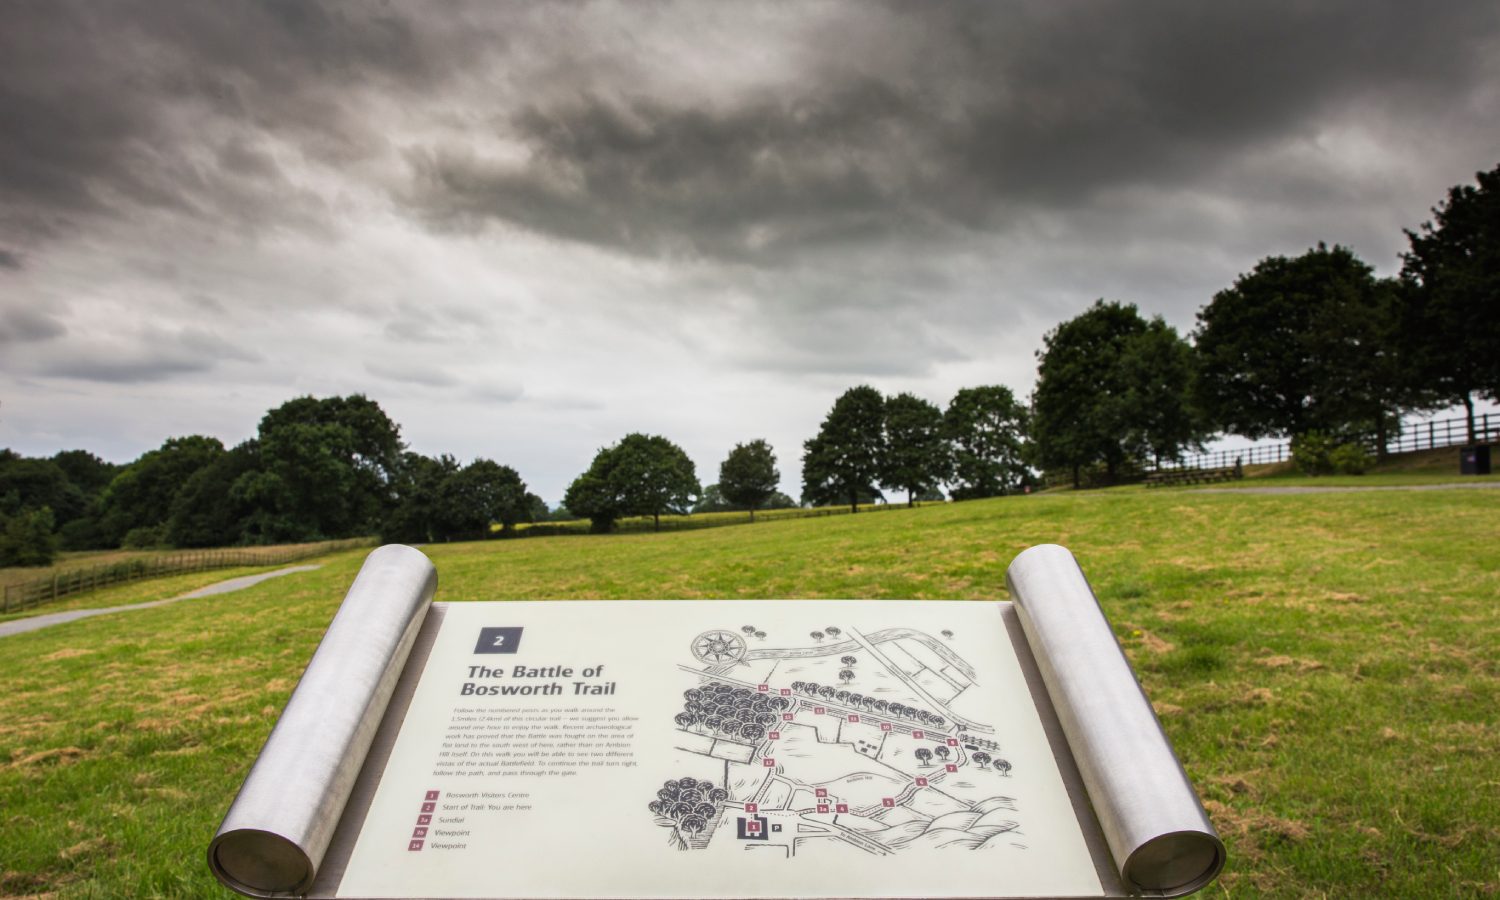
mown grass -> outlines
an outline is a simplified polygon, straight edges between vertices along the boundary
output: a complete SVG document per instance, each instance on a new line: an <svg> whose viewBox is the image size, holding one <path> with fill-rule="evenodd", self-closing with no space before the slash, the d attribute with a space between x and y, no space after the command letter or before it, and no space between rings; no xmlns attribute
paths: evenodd
<svg viewBox="0 0 1500 900"><path fill-rule="evenodd" d="M1037 542L1062 542L1079 556L1229 849L1230 863L1214 892L1242 896L1381 896L1480 895L1500 890L1496 848L1500 843L1500 735L1494 711L1500 707L1500 541L1500 491L1464 490L1292 495L1206 494L1186 489L1015 497L894 512L674 533L500 541L427 547L440 572L440 599L786 597L1003 598L1003 570L1015 553ZM347 554L314 572L288 576L240 593L72 624L0 640L7 689L0 696L0 894L77 896L215 896L202 851L359 565L360 554Z"/></svg>

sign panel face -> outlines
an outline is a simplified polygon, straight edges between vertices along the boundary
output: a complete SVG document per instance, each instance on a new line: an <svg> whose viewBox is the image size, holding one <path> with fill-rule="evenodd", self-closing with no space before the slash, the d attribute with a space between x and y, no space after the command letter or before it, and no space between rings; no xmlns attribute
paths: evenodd
<svg viewBox="0 0 1500 900"><path fill-rule="evenodd" d="M450 603L339 885L340 897L686 898L1096 896L1103 890L997 606L980 602L671 602Z"/></svg>

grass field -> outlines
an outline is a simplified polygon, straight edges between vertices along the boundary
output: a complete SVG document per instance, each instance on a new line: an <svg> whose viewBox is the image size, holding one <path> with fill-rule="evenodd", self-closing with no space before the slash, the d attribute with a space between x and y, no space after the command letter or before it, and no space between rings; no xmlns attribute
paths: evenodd
<svg viewBox="0 0 1500 900"><path fill-rule="evenodd" d="M1500 490L1467 490L1271 495L1164 489L1047 494L888 512L660 534L497 541L429 547L440 573L439 599L799 597L1003 598L1003 570L1015 553L1037 542L1061 542L1078 554L1230 851L1229 866L1212 892L1243 896L1477 896L1500 892L1500 610ZM364 556L358 551L329 558L322 570L277 579L244 592L85 621L0 640L6 690L0 694L0 896L223 896L205 869L203 850Z"/></svg>

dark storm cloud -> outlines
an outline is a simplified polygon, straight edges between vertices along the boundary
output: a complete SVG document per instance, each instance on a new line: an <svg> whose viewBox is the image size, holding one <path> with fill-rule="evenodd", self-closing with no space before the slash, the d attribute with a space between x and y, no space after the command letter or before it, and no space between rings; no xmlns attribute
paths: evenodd
<svg viewBox="0 0 1500 900"><path fill-rule="evenodd" d="M371 4L334 8L302 2L196 4L155 2L94 4L23 2L7 5L0 35L0 203L6 208L0 226L36 241L65 235L98 214L126 217L144 207L237 224L260 224L294 216L306 202L261 144L266 136L291 143L296 152L315 159L344 161L368 155L381 147L379 132L358 116L360 91L399 93L422 88L428 77L409 24Z"/></svg>
<svg viewBox="0 0 1500 900"><path fill-rule="evenodd" d="M1076 209L1108 190L1214 184L1238 162L1286 143L1311 139L1320 128L1353 115L1419 127L1433 112L1483 87L1482 68L1496 46L1496 5L1323 4L1239 5L1176 3L1096 5L1061 4L893 7L880 16L869 6L850 7L848 35L808 30L807 41L826 41L826 52L797 75L718 104L691 96L646 95L612 82L592 82L585 66L572 93L555 89L505 117L502 134L524 147L524 158L487 156L465 139L411 148L411 205L437 223L461 227L497 220L565 238L652 255L694 254L780 263L790 253L900 236L916 242L965 230L1000 231L1022 225L1035 213ZM1346 199L1353 185L1328 183L1325 172L1286 169L1258 188L1306 204Z"/></svg>

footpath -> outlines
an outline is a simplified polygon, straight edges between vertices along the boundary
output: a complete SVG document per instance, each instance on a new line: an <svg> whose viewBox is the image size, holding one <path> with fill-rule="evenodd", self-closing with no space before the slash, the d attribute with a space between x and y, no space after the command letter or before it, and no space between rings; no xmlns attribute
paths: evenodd
<svg viewBox="0 0 1500 900"><path fill-rule="evenodd" d="M300 572L320 569L321 564L292 566L269 572L239 577L212 584L172 598L107 608L72 610L42 615L0 623L0 638L90 617L161 606L180 601L227 593L244 589L269 579Z"/></svg>

